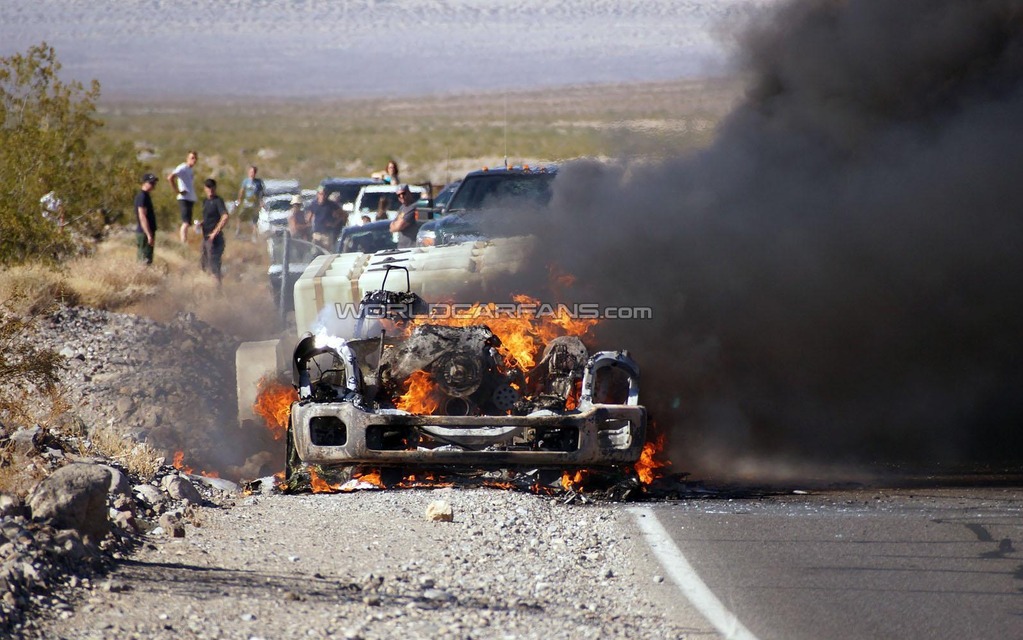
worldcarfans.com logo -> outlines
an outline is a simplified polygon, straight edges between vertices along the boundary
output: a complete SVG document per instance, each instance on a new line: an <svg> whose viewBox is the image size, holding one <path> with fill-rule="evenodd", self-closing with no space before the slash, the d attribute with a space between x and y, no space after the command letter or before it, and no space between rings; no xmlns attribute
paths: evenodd
<svg viewBox="0 0 1023 640"><path fill-rule="evenodd" d="M354 319L363 318L378 319L398 317L443 320L481 320L521 318L566 318L576 320L617 320L652 319L652 307L638 306L611 306L594 303L546 303L542 302L508 303L440 303L427 303L423 306L404 304L370 304L365 306L355 303L335 303L334 308L338 319Z"/></svg>

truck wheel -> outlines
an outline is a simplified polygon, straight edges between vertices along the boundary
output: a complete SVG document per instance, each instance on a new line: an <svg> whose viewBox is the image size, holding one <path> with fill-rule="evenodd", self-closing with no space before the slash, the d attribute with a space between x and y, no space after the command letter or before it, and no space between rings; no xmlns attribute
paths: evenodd
<svg viewBox="0 0 1023 640"><path fill-rule="evenodd" d="M285 481L290 482L294 474L299 471L301 465L301 461L298 456L294 441L293 430L290 420L286 434L286 450L285 473Z"/></svg>

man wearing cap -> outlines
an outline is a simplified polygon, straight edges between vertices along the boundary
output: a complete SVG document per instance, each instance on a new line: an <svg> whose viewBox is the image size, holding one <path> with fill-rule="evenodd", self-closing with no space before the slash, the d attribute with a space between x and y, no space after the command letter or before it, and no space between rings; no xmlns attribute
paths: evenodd
<svg viewBox="0 0 1023 640"><path fill-rule="evenodd" d="M312 238L314 243L327 251L331 251L334 237L336 232L340 208L337 203L328 199L325 189L321 184L317 191L316 200L309 206L308 210L312 225Z"/></svg>
<svg viewBox="0 0 1023 640"><path fill-rule="evenodd" d="M150 193L159 181L156 175L147 172L142 178L140 190L133 201L138 220L136 229L137 247L137 257L139 262L149 265L153 262L156 226L155 212Z"/></svg>
<svg viewBox="0 0 1023 640"><path fill-rule="evenodd" d="M302 209L303 201L301 195L294 195L290 202L290 207L288 219L288 227L292 237L307 241L311 240L311 229L312 227L309 214Z"/></svg>
<svg viewBox="0 0 1023 640"><path fill-rule="evenodd" d="M399 234L397 248L411 248L415 246L418 225L417 221L418 213L416 206L417 197L412 192L406 183L398 188L397 195L401 206L396 216L391 222L389 228L391 232Z"/></svg>
<svg viewBox="0 0 1023 640"><path fill-rule="evenodd" d="M228 222L229 216L224 200L216 194L217 184L214 179L209 178L204 181L204 189L206 197L203 205L201 227L203 238L202 252L200 258L200 267L205 272L210 272L216 279L219 286L222 281L221 265L225 246L223 230Z"/></svg>

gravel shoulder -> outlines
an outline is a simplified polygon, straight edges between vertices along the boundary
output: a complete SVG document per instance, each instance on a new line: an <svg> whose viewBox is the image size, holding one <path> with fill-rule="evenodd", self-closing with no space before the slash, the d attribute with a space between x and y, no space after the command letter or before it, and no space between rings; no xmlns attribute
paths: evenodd
<svg viewBox="0 0 1023 640"><path fill-rule="evenodd" d="M661 583L626 510L615 504L566 504L535 495L490 489L444 489L323 495L259 495L237 498L237 504L197 509L183 539L150 534L137 554L110 574L110 581L71 596L72 610L55 611L35 626L42 638L281 638L290 637L391 638L660 638L708 637L684 609L664 607L678 595L667 581ZM427 506L438 499L449 502L454 510L454 522L432 522L423 517Z"/></svg>

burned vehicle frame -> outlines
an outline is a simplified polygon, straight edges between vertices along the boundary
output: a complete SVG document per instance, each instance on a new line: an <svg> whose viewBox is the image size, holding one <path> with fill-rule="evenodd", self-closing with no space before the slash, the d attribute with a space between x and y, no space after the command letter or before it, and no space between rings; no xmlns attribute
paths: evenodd
<svg viewBox="0 0 1023 640"><path fill-rule="evenodd" d="M299 398L291 405L287 437L287 480L305 465L437 468L453 466L492 469L504 468L595 469L632 465L639 459L646 439L647 414L639 402L639 368L625 351L599 351L591 355L578 337L569 335L549 339L538 364L525 371L500 355L500 340L486 325L448 326L415 319L424 304L416 294L375 291L366 294L362 307L367 318L386 318L390 327L411 323L402 330L366 336L362 326L354 339L306 335L293 351L292 376ZM428 380L428 403L415 409L402 405L414 377Z"/></svg>

